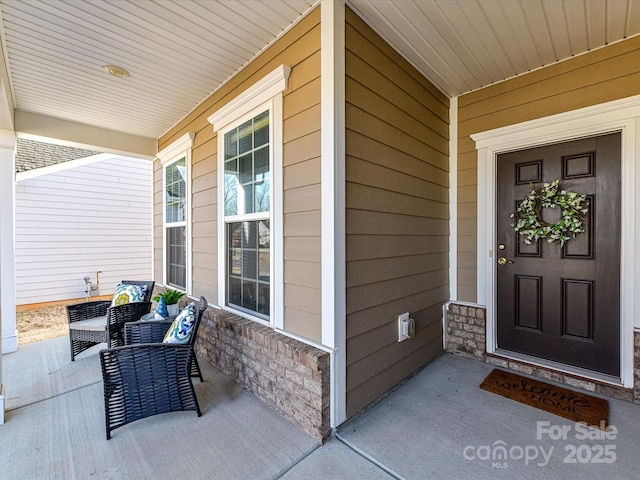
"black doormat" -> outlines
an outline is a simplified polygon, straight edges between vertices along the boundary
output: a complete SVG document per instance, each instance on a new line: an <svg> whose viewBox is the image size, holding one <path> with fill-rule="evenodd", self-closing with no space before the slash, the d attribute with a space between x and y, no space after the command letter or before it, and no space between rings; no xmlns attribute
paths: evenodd
<svg viewBox="0 0 640 480"><path fill-rule="evenodd" d="M570 390L501 370L495 368L481 384L480 388L505 397L578 422L584 422L591 426L603 429L607 429L609 417L609 404L606 400L582 393Z"/></svg>

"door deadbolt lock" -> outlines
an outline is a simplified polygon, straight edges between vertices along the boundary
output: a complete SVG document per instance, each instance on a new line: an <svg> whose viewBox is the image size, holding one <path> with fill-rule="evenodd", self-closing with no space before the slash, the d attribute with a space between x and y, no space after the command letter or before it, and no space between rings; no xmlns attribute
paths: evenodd
<svg viewBox="0 0 640 480"><path fill-rule="evenodd" d="M498 247L499 250L505 250L505 248L506 248L504 244L499 244Z"/></svg>

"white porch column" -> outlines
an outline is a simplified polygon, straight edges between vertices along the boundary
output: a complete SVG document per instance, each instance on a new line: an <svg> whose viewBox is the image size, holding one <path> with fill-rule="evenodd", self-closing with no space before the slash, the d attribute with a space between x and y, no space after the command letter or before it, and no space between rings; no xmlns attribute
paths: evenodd
<svg viewBox="0 0 640 480"><path fill-rule="evenodd" d="M322 0L321 5L321 183L322 209L321 219L322 269L322 344L333 349L331 360L331 426L336 427L346 420L346 273L345 178L345 0Z"/></svg>
<svg viewBox="0 0 640 480"><path fill-rule="evenodd" d="M14 161L15 135L12 131L1 130L0 135L0 339L0 354L17 351L16 311L15 290L14 247L14 218L15 174ZM2 377L2 356L0 355L0 426L4 423L5 398Z"/></svg>

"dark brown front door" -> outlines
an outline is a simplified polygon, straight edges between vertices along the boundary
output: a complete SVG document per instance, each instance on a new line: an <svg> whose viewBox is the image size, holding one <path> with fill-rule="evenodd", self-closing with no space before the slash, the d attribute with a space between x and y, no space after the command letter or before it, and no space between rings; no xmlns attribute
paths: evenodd
<svg viewBox="0 0 640 480"><path fill-rule="evenodd" d="M616 376L620 374L620 229L621 135L616 133L498 155L497 163L497 224L495 258L503 257L507 263L497 265L497 344L498 348ZM540 240L527 246L524 237L514 231L512 214L531 189L531 183L536 188L558 179L561 189L587 195L589 210L584 221L586 232L578 234L561 247L559 243ZM560 217L560 208L542 210L542 217L546 222L555 223Z"/></svg>

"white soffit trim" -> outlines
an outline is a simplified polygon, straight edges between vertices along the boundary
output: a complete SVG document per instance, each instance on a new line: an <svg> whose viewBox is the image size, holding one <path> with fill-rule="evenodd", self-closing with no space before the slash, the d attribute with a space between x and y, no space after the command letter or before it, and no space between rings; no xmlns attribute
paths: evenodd
<svg viewBox="0 0 640 480"><path fill-rule="evenodd" d="M478 303L487 306L487 350L490 354L496 351L496 295L495 286L496 264L493 258L495 239L496 210L495 187L497 154L520 149L567 141L589 136L618 132L622 132L621 165L621 218L622 222L621 243L621 330L620 341L621 363L621 382L624 387L632 388L634 379L634 319L640 329L640 319L636 320L636 312L640 312L640 295L636 295L636 286L640 284L640 255L635 254L636 227L640 225L640 210L637 206L637 192L640 188L640 168L636 168L636 159L640 159L640 95L630 97L471 135L478 151L477 272L478 287L477 294Z"/></svg>
<svg viewBox="0 0 640 480"><path fill-rule="evenodd" d="M158 152L156 156L160 159L163 164L173 159L178 155L182 153L192 147L194 142L195 136L195 132L188 132L183 135L176 140L165 148Z"/></svg>
<svg viewBox="0 0 640 480"><path fill-rule="evenodd" d="M213 125L214 132L216 132L230 123L249 112L261 104L270 100L278 94L284 92L287 88L287 84L291 69L289 66L281 65L274 70L259 81L219 109L215 113L208 117L209 123Z"/></svg>
<svg viewBox="0 0 640 480"><path fill-rule="evenodd" d="M38 114L16 110L15 115L15 129L18 137L32 140L78 148L103 151L103 152L151 160L155 158L157 150L157 139L139 136L80 123Z"/></svg>

